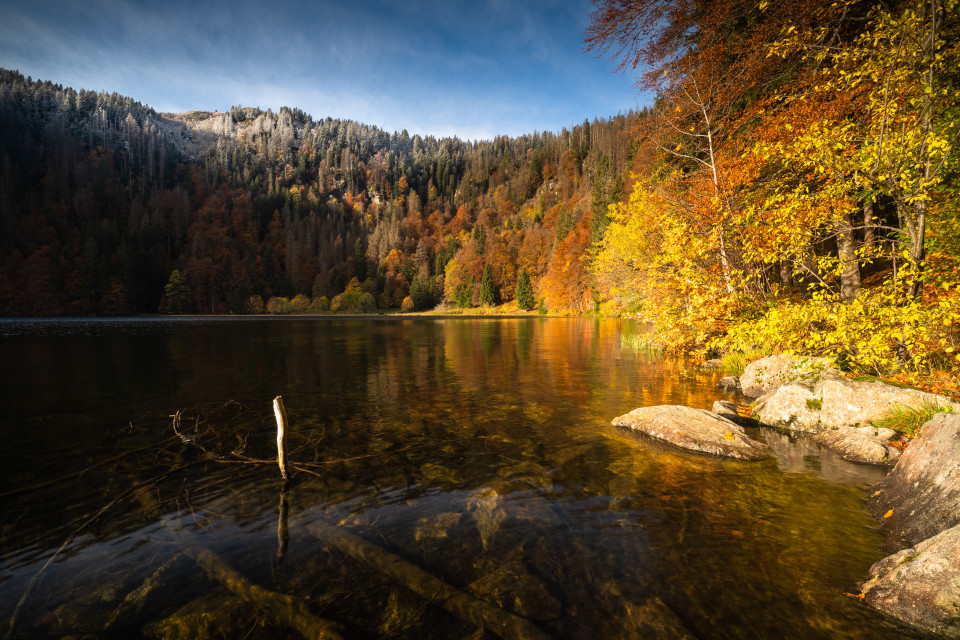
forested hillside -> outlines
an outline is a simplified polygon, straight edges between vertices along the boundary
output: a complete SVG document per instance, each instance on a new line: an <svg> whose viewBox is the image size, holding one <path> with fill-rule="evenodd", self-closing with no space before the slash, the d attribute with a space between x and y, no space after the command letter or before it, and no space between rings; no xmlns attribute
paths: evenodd
<svg viewBox="0 0 960 640"><path fill-rule="evenodd" d="M525 268L539 295L552 309L593 309L587 248L602 236L607 205L620 199L639 113L586 122L566 131L474 142L390 133L353 121L315 120L300 110L284 108L277 112L235 107L228 113L160 114L125 97L69 89L3 71L0 87L0 144L3 160L0 187L0 313L7 315L77 315L157 312L248 313L328 308L357 311L400 307L407 296L417 309L444 303L466 307L513 299L520 271Z"/></svg>

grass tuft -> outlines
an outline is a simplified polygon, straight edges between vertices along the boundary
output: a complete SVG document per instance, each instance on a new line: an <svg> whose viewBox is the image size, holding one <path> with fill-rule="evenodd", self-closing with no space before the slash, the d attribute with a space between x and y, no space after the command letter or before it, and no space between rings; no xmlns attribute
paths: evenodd
<svg viewBox="0 0 960 640"><path fill-rule="evenodd" d="M629 349L639 353L654 355L663 355L666 351L666 345L661 341L656 339L655 334L651 333L631 333L631 334L621 334L621 348Z"/></svg>
<svg viewBox="0 0 960 640"><path fill-rule="evenodd" d="M922 426L938 413L953 413L952 407L939 405L935 402L926 401L919 406L903 405L894 405L886 416L874 421L872 425L877 428L888 428L901 433L909 437L915 437Z"/></svg>

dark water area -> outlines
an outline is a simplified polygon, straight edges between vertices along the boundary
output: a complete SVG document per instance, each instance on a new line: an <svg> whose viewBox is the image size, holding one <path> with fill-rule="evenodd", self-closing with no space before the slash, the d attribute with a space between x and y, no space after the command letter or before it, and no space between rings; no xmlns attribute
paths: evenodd
<svg viewBox="0 0 960 640"><path fill-rule="evenodd" d="M880 537L864 506L871 485L884 475L880 469L848 463L812 443L765 430L752 434L773 444L778 458L758 463L735 462L679 450L610 426L610 419L643 405L681 404L710 409L719 375L629 349L636 328L626 321L577 319L341 318L321 317L0 321L0 436L0 637L296 638L311 634L325 620L345 638L484 638L507 637L604 638L908 638L912 635L850 597L872 563L883 557ZM285 489L277 468L272 398L282 394L289 418L293 479Z"/></svg>

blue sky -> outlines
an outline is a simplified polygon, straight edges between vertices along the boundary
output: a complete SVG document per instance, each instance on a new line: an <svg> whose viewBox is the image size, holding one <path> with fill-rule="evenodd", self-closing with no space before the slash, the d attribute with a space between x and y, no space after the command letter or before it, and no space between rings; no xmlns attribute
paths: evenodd
<svg viewBox="0 0 960 640"><path fill-rule="evenodd" d="M302 108L316 119L329 116L365 122L387 130L475 139L559 129L643 105L630 76L611 73L612 63L583 52L582 37L591 5L588 0L428 0L421 2L354 0L348 2L155 0L0 0L0 66L71 87L120 92L162 111L223 110L235 105L277 109L284 105Z"/></svg>

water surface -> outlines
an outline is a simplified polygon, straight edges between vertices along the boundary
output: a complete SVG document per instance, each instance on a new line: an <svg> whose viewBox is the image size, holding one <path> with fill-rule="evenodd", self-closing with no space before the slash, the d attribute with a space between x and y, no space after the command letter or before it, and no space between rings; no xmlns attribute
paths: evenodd
<svg viewBox="0 0 960 640"><path fill-rule="evenodd" d="M265 600L252 603L196 558L210 553L245 584L292 597L301 612L336 623L346 638L493 638L467 615L451 613L410 585L423 574L522 619L550 638L694 637L699 638L899 638L912 636L850 597L872 563L884 556L864 499L881 470L847 463L811 443L766 431L755 435L776 447L778 459L745 464L687 452L611 427L610 419L639 406L679 403L708 409L721 394L714 387L719 375L636 352L622 336L636 330L630 323L574 319L342 319L325 317L0 322L3 499L0 568L0 621L13 620L12 637L83 635L110 637L299 637ZM290 457L297 468L286 490L275 465L275 423L270 402L282 394L291 422ZM322 536L330 527L402 560L408 574L394 576Z"/></svg>

